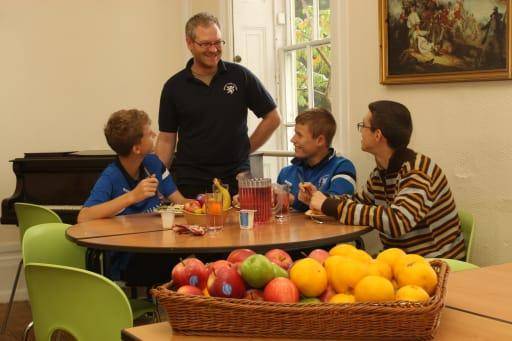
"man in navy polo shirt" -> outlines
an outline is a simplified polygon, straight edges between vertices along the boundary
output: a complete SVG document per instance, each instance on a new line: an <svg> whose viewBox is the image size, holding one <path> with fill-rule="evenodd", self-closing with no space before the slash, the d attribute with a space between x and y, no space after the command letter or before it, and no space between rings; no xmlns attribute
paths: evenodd
<svg viewBox="0 0 512 341"><path fill-rule="evenodd" d="M356 184L356 171L351 161L345 158L336 155L334 149L329 147L336 132L336 123L331 113L325 109L317 108L305 111L297 116L295 122L295 134L291 140L295 148L295 157L292 161L292 165L283 168L278 176L277 182L281 184L288 184L290 188L291 206L298 211L307 211L311 193L317 190L327 194L354 194Z"/></svg>
<svg viewBox="0 0 512 341"><path fill-rule="evenodd" d="M221 60L223 42L217 18L207 13L199 13L190 18L186 25L186 43L193 57L187 64L186 68L171 77L164 85L161 96L159 118L159 133L156 149L157 155L168 167L171 163L177 185L181 193L187 197L193 197L200 193L210 192L213 177L219 178L228 185L231 193L237 193L237 178L250 170L249 154L264 144L280 124L280 118L274 100L258 79L247 69L240 65L227 62ZM247 115L248 108L252 110L257 117L262 119L252 135L248 138ZM174 156L176 142L178 147Z"/></svg>

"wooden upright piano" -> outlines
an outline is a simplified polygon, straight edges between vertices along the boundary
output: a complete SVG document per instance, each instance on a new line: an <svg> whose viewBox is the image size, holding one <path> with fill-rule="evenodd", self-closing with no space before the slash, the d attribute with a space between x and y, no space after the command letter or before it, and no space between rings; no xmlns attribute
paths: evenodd
<svg viewBox="0 0 512 341"><path fill-rule="evenodd" d="M25 153L24 157L11 160L16 178L16 188L11 197L2 200L1 217L0 224L17 224L14 208L14 202L26 202L45 206L55 211L65 223L75 224L79 210L89 195L92 188L102 171L115 159L115 154L111 151L82 151L80 152L31 153Z"/></svg>

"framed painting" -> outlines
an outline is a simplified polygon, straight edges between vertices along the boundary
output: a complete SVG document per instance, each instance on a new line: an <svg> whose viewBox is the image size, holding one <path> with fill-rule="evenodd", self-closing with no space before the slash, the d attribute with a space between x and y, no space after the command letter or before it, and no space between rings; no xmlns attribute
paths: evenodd
<svg viewBox="0 0 512 341"><path fill-rule="evenodd" d="M511 0L379 0L381 83L388 84L420 83L511 79L510 25L510 10Z"/></svg>

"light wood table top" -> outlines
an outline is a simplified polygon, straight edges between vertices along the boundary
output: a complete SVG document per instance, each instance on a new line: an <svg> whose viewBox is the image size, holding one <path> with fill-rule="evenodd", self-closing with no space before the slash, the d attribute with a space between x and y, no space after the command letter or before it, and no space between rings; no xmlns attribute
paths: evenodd
<svg viewBox="0 0 512 341"><path fill-rule="evenodd" d="M472 314L466 313L448 308L445 308L442 313L440 324L435 336L434 340L442 341L465 340L512 340L512 325ZM267 341L271 340L286 341L291 339L254 338L198 336L189 336L173 334L172 329L168 322L159 323L147 325L126 329L122 331L122 340L129 341L137 340L166 341L205 341L209 340L214 341L239 341L243 340L252 341Z"/></svg>
<svg viewBox="0 0 512 341"><path fill-rule="evenodd" d="M67 237L79 245L96 249L141 252L176 253L197 253L228 252L236 248L250 248L256 251L263 251L272 248L281 248L287 250L299 249L329 245L345 241L351 241L364 234L371 231L371 227L342 225L333 220L318 224L301 213L292 213L287 223L271 223L259 225L250 230L240 230L237 218L238 211L233 211L228 222L221 231L209 232L203 236L195 236L188 234L179 234L171 230L163 229L159 215L137 215L98 220L72 226L67 231ZM184 217L176 217L175 224L185 223Z"/></svg>
<svg viewBox="0 0 512 341"><path fill-rule="evenodd" d="M457 309L512 323L512 263L485 267L482 268L451 273L449 274L447 288L446 305Z"/></svg>
<svg viewBox="0 0 512 341"><path fill-rule="evenodd" d="M159 213L152 213L150 214L138 214L118 216L111 218L99 219L77 224L68 228L66 232L67 237L73 241L84 239L108 236L134 234L164 230ZM176 222L180 221L176 218Z"/></svg>

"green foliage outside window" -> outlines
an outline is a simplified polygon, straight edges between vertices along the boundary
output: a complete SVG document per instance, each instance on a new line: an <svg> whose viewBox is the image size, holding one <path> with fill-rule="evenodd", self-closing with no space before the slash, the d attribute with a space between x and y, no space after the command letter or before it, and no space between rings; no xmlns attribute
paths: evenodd
<svg viewBox="0 0 512 341"><path fill-rule="evenodd" d="M313 47L312 55L314 96L314 103L310 106L317 107L322 107L331 110L330 89L331 91L331 49L330 44ZM301 0L295 2L295 17L294 19L295 43L303 43L313 40L313 0ZM297 108L299 113L305 110L309 107L308 103L307 74L307 56L306 49L296 50L295 58L296 62ZM329 0L320 0L319 9L319 37L316 39L323 39L330 36L330 13Z"/></svg>

